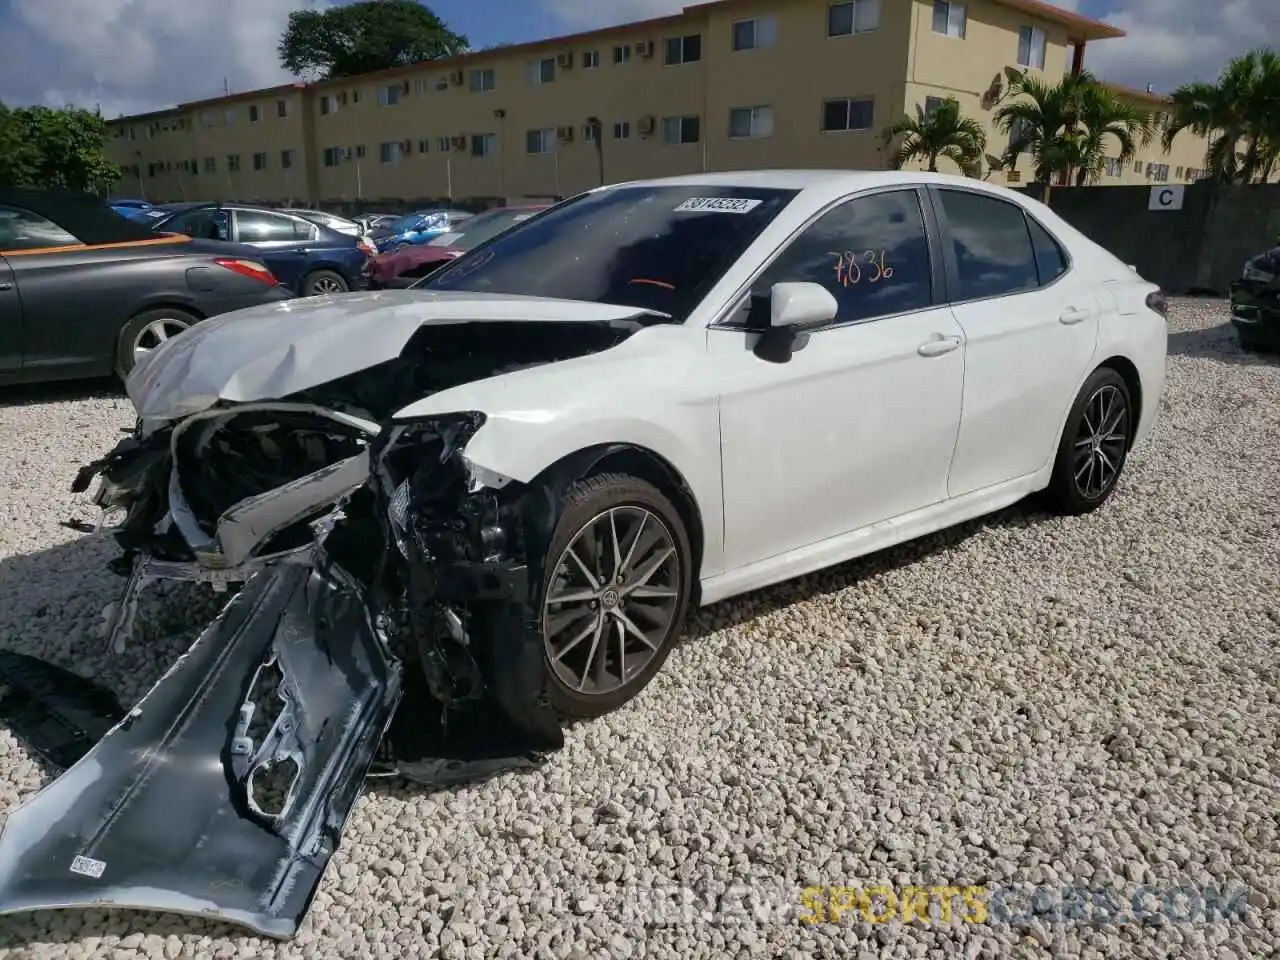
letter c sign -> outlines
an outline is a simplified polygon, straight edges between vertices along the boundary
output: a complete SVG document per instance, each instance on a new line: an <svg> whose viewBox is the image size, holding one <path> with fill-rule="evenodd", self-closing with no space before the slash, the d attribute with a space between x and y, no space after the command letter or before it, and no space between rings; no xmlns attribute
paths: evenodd
<svg viewBox="0 0 1280 960"><path fill-rule="evenodd" d="M1185 185L1170 185L1168 186L1153 186L1150 191L1148 209L1154 211L1172 211L1181 210L1183 206Z"/></svg>

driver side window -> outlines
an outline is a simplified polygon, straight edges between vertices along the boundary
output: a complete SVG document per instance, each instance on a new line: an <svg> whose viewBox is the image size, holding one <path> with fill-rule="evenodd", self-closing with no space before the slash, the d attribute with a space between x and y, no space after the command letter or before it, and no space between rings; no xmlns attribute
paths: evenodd
<svg viewBox="0 0 1280 960"><path fill-rule="evenodd" d="M767 298L772 285L782 282L817 282L834 295L839 307L834 323L846 323L933 307L932 275L927 234L917 193L913 190L898 190L851 199L828 211L796 238L753 284L753 295Z"/></svg>

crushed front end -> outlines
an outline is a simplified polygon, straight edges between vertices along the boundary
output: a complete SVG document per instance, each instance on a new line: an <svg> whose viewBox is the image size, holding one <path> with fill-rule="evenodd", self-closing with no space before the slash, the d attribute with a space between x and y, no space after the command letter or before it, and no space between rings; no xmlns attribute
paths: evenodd
<svg viewBox="0 0 1280 960"><path fill-rule="evenodd" d="M436 787L538 763L564 743L559 721L543 695L543 655L534 594L542 573L528 562L553 525L551 492L479 473L466 462L465 446L484 416L468 413L398 424L302 401L218 406L174 423L144 425L75 478L78 491L101 477L94 501L119 522L113 533L124 551L115 568L129 579L110 632L116 649L129 640L138 591L157 578L204 582L232 596L218 617L140 702L61 776L9 817L0 840L0 912L96 906L156 909L223 919L278 938L296 934L368 774L400 775Z"/></svg>

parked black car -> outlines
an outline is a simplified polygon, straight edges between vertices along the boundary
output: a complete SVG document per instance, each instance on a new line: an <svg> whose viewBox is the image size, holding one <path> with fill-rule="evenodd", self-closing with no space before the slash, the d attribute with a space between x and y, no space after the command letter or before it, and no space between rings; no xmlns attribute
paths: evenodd
<svg viewBox="0 0 1280 960"><path fill-rule="evenodd" d="M179 232L193 237L214 238L252 245L281 283L303 296L340 293L364 288L364 264L376 252L365 238L342 233L292 213L242 204L208 203L187 209L151 224L153 230Z"/></svg>
<svg viewBox="0 0 1280 960"><path fill-rule="evenodd" d="M94 196L0 187L0 384L115 375L124 378L145 353L202 319L241 308L290 298L254 248L172 235L158 235L147 225L127 220Z"/></svg>
<svg viewBox="0 0 1280 960"><path fill-rule="evenodd" d="M1264 349L1280 350L1280 236L1276 247L1249 259L1244 266L1240 277L1230 287L1232 322L1237 331L1241 346L1245 349L1259 350Z"/></svg>

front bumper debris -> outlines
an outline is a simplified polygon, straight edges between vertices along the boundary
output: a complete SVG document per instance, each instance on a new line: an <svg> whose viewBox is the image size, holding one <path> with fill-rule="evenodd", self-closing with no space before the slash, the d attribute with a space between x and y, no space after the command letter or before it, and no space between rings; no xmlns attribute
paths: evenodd
<svg viewBox="0 0 1280 960"><path fill-rule="evenodd" d="M196 580L233 595L220 615L131 712L103 700L91 711L50 718L39 710L39 670L26 686L38 692L0 711L20 736L54 731L48 759L70 769L10 816L0 837L0 913L101 906L167 911L221 919L272 937L291 938L298 930L368 775L395 775L435 788L538 764L563 745L563 732L543 693L545 670L526 540L549 528L541 509L552 498L514 483L498 491L469 483L459 452L481 419L473 415L381 433L371 442L347 430L327 448L314 423L335 424L332 411L290 427L318 460L296 464L252 408L239 435L224 410L191 417L215 422L194 441L205 458L193 472L177 430L134 435L76 477L75 488L84 491L95 473L103 476L95 501L105 511L125 514L113 533L125 552L112 567L129 578L111 630L114 649L132 632L139 591L152 580ZM263 481L262 457L246 459L245 438L267 439L274 451L267 492L245 495L241 488ZM198 481L217 474L216 489ZM354 490L355 464L365 481Z"/></svg>

